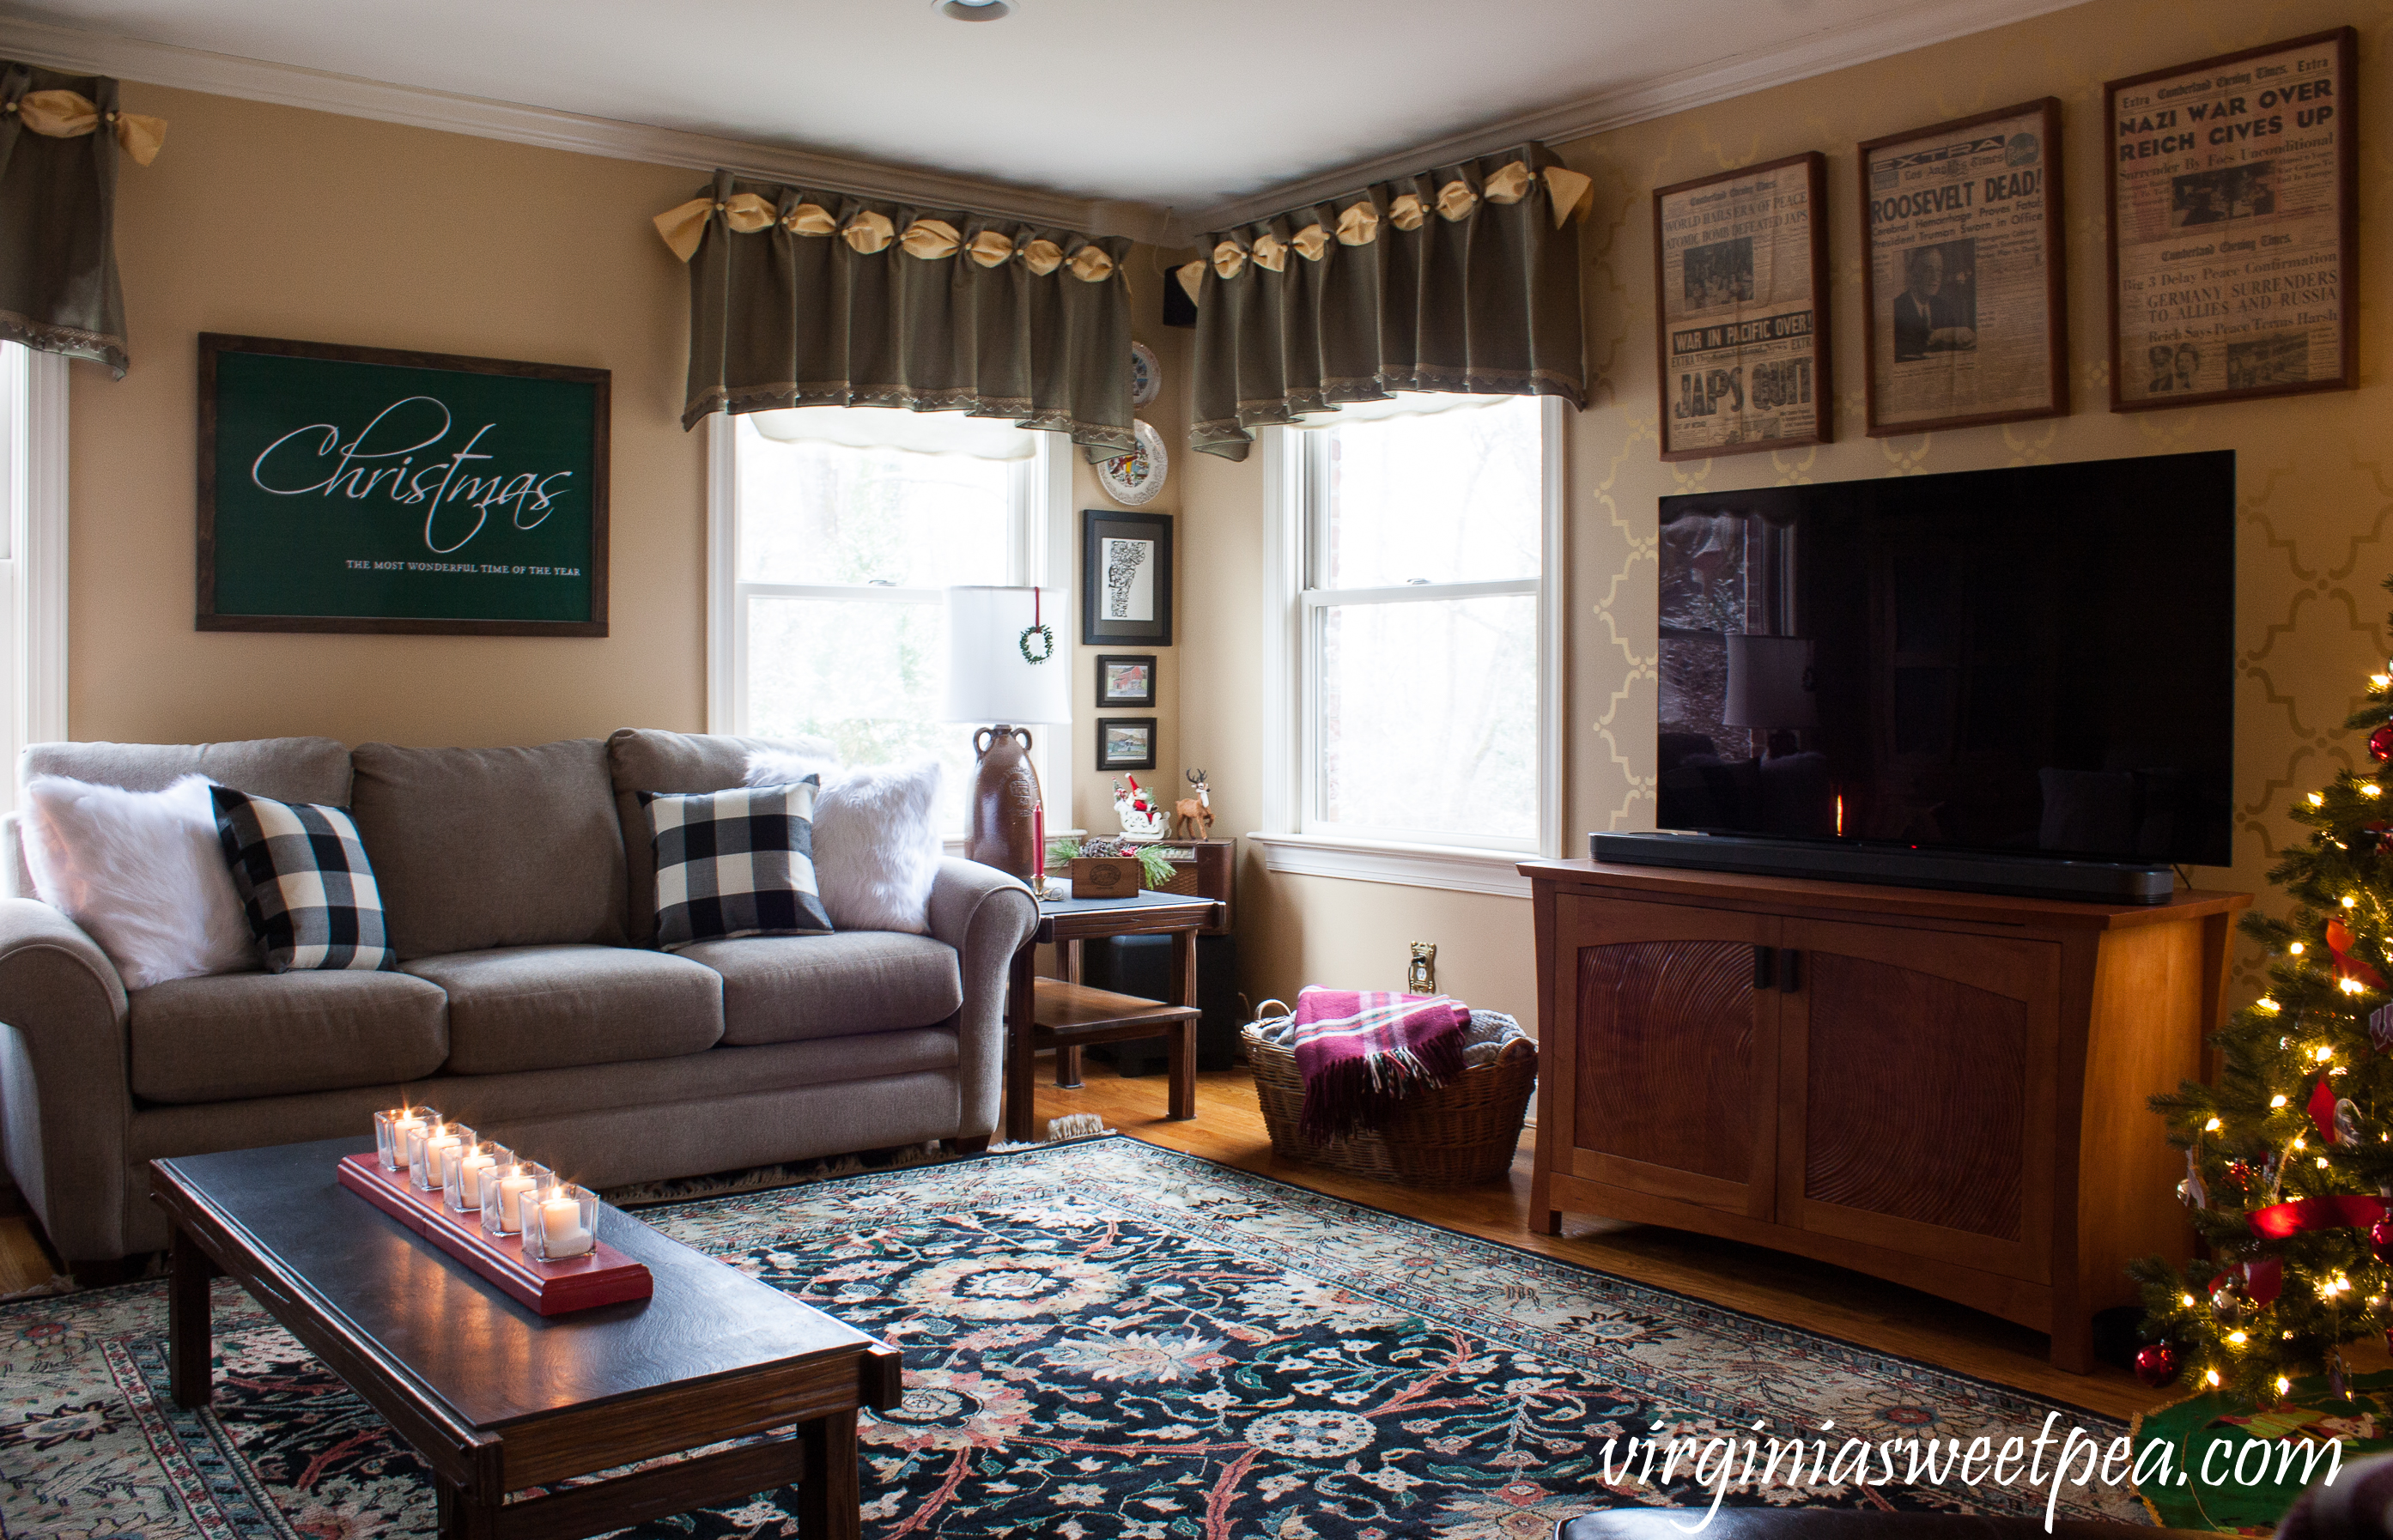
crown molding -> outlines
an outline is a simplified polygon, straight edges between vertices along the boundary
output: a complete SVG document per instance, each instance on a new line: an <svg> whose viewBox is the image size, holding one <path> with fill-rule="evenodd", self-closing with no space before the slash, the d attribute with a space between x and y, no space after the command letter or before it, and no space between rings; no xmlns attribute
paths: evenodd
<svg viewBox="0 0 2393 1540"><path fill-rule="evenodd" d="M2073 7L2086 0L1940 0L1777 48L1757 51L1717 64L1497 121L1443 138L1171 216L1168 228L1185 245L1201 233L1217 231L1354 192L1374 183L1473 158L1529 140L1563 143Z"/></svg>
<svg viewBox="0 0 2393 1540"><path fill-rule="evenodd" d="M1170 231L1169 210L1151 203L1081 198L920 168L893 165L825 152L550 110L16 19L0 18L0 54L44 68L179 88L604 157L705 171L726 166L743 175L858 196L975 213L1038 225L1158 242Z"/></svg>

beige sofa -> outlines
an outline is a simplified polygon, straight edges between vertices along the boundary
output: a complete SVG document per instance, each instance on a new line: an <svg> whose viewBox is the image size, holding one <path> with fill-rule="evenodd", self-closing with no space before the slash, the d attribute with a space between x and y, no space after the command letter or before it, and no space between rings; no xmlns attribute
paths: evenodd
<svg viewBox="0 0 2393 1540"><path fill-rule="evenodd" d="M624 729L611 737L526 748L416 749L297 737L190 746L57 743L28 750L22 771L152 790L192 770L257 796L350 806L376 873L399 971L254 972L179 980L128 993L100 947L61 914L29 896L0 898L0 1128L8 1168L64 1259L91 1264L163 1246L168 1231L146 1196L150 1158L340 1136L370 1137L370 1112L408 1095L597 1187L934 1141L984 1147L998 1120L1007 963L1037 921L1036 902L1013 877L961 859L945 862L930 901L931 934L867 932L706 943L672 954L653 950L653 855L636 791L700 792L739 785L753 740ZM6 864L22 895L33 892L11 831Z"/></svg>

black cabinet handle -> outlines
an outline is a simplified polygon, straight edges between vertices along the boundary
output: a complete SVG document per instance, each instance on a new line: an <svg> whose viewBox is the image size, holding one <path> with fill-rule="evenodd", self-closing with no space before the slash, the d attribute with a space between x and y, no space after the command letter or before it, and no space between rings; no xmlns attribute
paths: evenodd
<svg viewBox="0 0 2393 1540"><path fill-rule="evenodd" d="M1779 987L1784 992L1790 993L1797 992L1799 987L1800 965L1800 953L1798 949L1787 948L1780 950L1783 965L1779 971Z"/></svg>
<svg viewBox="0 0 2393 1540"><path fill-rule="evenodd" d="M1757 990L1767 990L1773 986L1773 949L1765 946L1757 945L1753 947L1754 959L1754 977L1753 987Z"/></svg>

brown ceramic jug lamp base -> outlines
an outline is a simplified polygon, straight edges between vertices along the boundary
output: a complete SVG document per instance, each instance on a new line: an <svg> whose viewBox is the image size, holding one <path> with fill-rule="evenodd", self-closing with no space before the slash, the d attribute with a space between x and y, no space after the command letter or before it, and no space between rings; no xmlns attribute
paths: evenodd
<svg viewBox="0 0 2393 1540"><path fill-rule="evenodd" d="M974 738L978 759L969 803L969 828L965 857L1029 881L1038 866L1038 813L1041 803L1041 789L1028 752L1034 742L1028 729L1002 724L981 729Z"/></svg>

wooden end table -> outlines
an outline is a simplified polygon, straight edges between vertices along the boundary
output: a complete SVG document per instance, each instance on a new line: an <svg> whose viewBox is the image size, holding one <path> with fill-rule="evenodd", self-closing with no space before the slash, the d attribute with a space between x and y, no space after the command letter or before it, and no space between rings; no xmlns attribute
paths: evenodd
<svg viewBox="0 0 2393 1540"><path fill-rule="evenodd" d="M895 1407L903 1396L898 1351L602 1205L601 1238L652 1272L653 1299L543 1319L336 1183L336 1162L372 1142L337 1140L150 1162L152 1197L172 1220L169 1380L177 1405L202 1408L211 1400L211 1279L228 1274L388 1422L433 1469L443 1540L572 1540L796 1482L800 1533L808 1540L854 1540L860 1531L857 1410ZM778 1429L790 1432L686 1461L508 1503L506 1494Z"/></svg>
<svg viewBox="0 0 2393 1540"><path fill-rule="evenodd" d="M1035 1053L1043 1046L1056 1049L1058 1087L1069 1089L1080 1086L1080 1047L1095 1042L1172 1035L1174 1047L1170 1116L1194 1117L1194 1027L1196 1017L1196 934L1219 920L1217 900L1143 891L1130 897L1105 899L1053 898L1040 903L1039 926L1013 959L1008 996L1005 1071L1005 1130L1009 1142L1032 1139ZM1088 988L1080 982L1080 943L1090 938L1167 933L1172 938L1170 998L1159 1002ZM1041 942L1058 945L1061 980L1039 980L1035 972L1036 948Z"/></svg>

